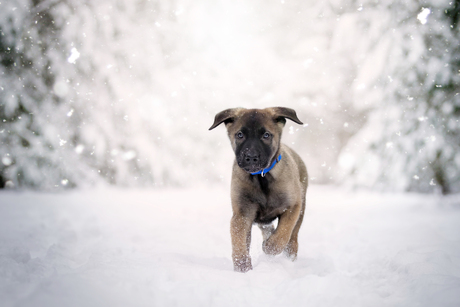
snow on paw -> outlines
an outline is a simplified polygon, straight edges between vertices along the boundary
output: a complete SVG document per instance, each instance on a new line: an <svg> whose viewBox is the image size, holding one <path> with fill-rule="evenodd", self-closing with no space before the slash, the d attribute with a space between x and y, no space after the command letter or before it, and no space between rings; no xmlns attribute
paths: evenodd
<svg viewBox="0 0 460 307"><path fill-rule="evenodd" d="M298 247L298 243L296 242L294 242L290 241L284 250L284 255L292 261L295 261L297 258Z"/></svg>
<svg viewBox="0 0 460 307"><path fill-rule="evenodd" d="M239 257L234 257L233 261L234 267L234 271L244 273L250 270L252 270L253 266L252 268L251 260L250 256L243 256Z"/></svg>
<svg viewBox="0 0 460 307"><path fill-rule="evenodd" d="M283 244L283 242L279 242L282 240L277 240L276 237L272 236L271 237L264 241L262 246L264 253L271 255L277 255L281 253L286 245L287 244Z"/></svg>

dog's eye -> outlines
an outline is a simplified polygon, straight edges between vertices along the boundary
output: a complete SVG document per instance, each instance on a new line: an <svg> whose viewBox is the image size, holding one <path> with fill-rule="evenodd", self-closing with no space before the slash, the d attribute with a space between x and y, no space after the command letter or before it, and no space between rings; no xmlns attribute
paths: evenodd
<svg viewBox="0 0 460 307"><path fill-rule="evenodd" d="M242 139L244 136L244 134L240 131L236 133L236 137L240 139Z"/></svg>
<svg viewBox="0 0 460 307"><path fill-rule="evenodd" d="M264 139L266 139L270 138L271 134L269 132L265 132L263 136Z"/></svg>

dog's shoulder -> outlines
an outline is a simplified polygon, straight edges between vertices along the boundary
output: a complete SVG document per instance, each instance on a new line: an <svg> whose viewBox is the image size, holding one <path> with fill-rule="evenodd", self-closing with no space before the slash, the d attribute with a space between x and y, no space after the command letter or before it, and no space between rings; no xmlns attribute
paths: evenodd
<svg viewBox="0 0 460 307"><path fill-rule="evenodd" d="M299 154L291 148L285 144L281 144L280 148L280 152L282 156L282 161L284 158L284 168L288 168L281 171L287 176L293 176L297 179L304 184L308 184L308 174L306 166ZM298 178L297 176L298 173Z"/></svg>

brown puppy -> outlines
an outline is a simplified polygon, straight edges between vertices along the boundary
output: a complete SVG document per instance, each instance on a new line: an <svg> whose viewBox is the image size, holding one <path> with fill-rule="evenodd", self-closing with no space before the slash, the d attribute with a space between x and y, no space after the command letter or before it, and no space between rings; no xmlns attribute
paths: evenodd
<svg viewBox="0 0 460 307"><path fill-rule="evenodd" d="M268 254L276 255L284 251L292 260L296 259L298 248L297 236L302 222L305 209L305 200L308 183L308 175L305 165L299 156L291 149L280 142L282 131L287 118L297 123L302 124L293 109L278 107L262 109L248 109L238 108L225 110L217 114L214 122L209 131L224 122L236 157L233 167L231 186L231 196L233 215L231 222L232 256L235 271L246 272L252 269L251 260L249 253L251 236L251 230L253 223L257 223L263 234L263 251ZM271 222L278 218L278 225L275 230Z"/></svg>

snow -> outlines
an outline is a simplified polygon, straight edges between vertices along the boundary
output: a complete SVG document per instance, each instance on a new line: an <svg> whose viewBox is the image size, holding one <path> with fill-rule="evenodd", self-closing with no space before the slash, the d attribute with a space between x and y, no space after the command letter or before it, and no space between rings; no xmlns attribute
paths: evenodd
<svg viewBox="0 0 460 307"><path fill-rule="evenodd" d="M417 15L417 19L419 20L421 24L425 24L427 23L427 19L431 12L431 10L427 8L422 8L422 11Z"/></svg>
<svg viewBox="0 0 460 307"><path fill-rule="evenodd" d="M109 189L79 190L63 193L24 192L4 191L0 192L0 300L3 306L300 306L460 306L460 199L459 195L442 198L432 195L353 192L328 186L312 186L307 194L307 211L299 236L300 251L297 262L291 262L282 256L272 257L264 255L261 249L262 238L257 228L253 228L251 252L254 270L244 274L232 272L229 224L231 213L229 191L223 188L173 189L156 190L138 189Z"/></svg>

